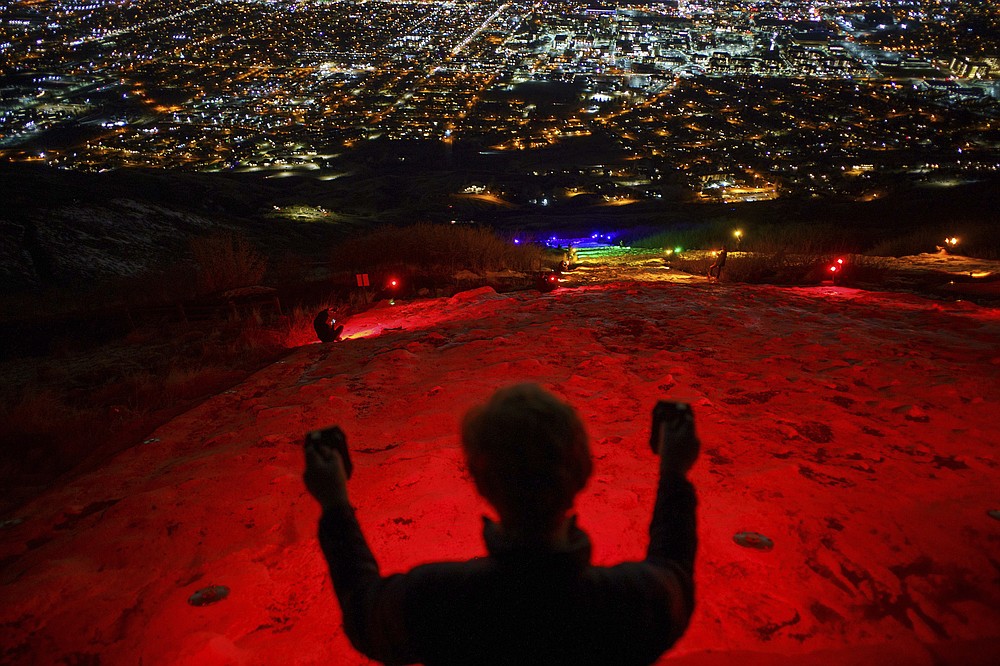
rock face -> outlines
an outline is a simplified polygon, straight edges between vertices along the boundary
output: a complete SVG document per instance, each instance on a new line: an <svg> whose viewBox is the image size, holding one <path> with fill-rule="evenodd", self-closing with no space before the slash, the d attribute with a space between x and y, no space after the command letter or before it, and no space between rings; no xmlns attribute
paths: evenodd
<svg viewBox="0 0 1000 666"><path fill-rule="evenodd" d="M480 516L489 509L476 497L456 441L460 416L500 385L537 380L578 407L589 431L596 472L577 502L580 526L591 535L598 564L643 557L657 468L648 449L649 410L658 398L682 399L693 403L704 453L691 474L700 496L697 610L691 627L666 664L992 663L1000 637L1000 592L995 584L996 488L1000 485L995 420L1000 316L995 309L835 288L788 289L682 283L613 283L503 296L484 288L458 297L379 306L348 321L343 342L306 347L160 428L146 443L31 503L0 526L0 662L14 664L103 662L157 664L366 664L348 645L315 537L317 508L302 486L300 442L305 431L337 422L345 429L355 466L349 492L384 573L404 571L423 561L481 556Z"/></svg>

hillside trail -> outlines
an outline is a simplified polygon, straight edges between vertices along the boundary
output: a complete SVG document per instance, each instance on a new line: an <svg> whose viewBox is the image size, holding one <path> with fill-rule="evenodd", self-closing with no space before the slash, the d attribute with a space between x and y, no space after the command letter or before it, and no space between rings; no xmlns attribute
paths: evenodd
<svg viewBox="0 0 1000 666"><path fill-rule="evenodd" d="M915 293L940 299L956 299L969 298L986 305L1000 305L1000 261L936 252L900 257L871 257L865 259L882 267L882 283L864 285L865 289ZM565 272L560 280L560 285L569 287L622 280L700 284L711 284L706 275L690 274L671 266L671 255L659 250L612 246L587 245L575 249L576 259L571 270ZM677 257L687 261L713 261L713 251L687 250ZM752 255L737 250L729 252L729 260L734 263Z"/></svg>

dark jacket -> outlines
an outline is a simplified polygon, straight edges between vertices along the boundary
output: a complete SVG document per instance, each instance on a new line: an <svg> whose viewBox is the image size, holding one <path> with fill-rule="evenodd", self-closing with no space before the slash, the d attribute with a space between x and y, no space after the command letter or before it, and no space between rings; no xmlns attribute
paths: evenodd
<svg viewBox="0 0 1000 666"><path fill-rule="evenodd" d="M590 566L590 541L574 524L568 549L554 550L525 549L505 540L498 526L487 520L484 533L489 556L464 562L434 563L417 567L406 573L383 578L349 505L327 509L320 521L319 537L343 613L344 629L355 648L374 659L392 664L410 663L471 665L584 664L622 665L652 663L684 633L693 608L693 564L696 547L695 494L686 478L661 474L646 560L607 567Z"/></svg>
<svg viewBox="0 0 1000 666"><path fill-rule="evenodd" d="M322 343L335 342L339 337L343 330L343 326L333 326L332 317L326 309L318 313L314 319L313 323L317 336Z"/></svg>

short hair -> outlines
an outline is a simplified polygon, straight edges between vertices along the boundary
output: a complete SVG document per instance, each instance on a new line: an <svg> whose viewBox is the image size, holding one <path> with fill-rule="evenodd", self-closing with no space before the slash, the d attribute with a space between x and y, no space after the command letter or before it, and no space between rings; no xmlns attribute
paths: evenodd
<svg viewBox="0 0 1000 666"><path fill-rule="evenodd" d="M575 410L535 383L523 383L498 390L487 403L470 409L462 422L462 442L469 469L479 491L497 510L502 522L529 535L542 536L553 530L573 504L575 496L586 484L593 469L586 432Z"/></svg>

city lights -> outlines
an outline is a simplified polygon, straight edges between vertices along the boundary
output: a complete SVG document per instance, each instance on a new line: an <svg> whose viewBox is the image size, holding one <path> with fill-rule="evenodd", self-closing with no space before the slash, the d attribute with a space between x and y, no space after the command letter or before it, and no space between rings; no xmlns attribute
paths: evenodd
<svg viewBox="0 0 1000 666"><path fill-rule="evenodd" d="M473 141L482 155L556 148L589 137L609 139L630 156L628 169L575 170L583 178L564 189L525 197L548 209L581 194L598 194L609 207L663 198L662 175L670 171L704 203L762 202L797 193L881 199L881 179L907 174L938 182L955 182L1000 172L998 150L986 137L999 129L1000 61L993 43L975 32L982 22L979 2L949 1L947 15L931 16L916 3L887 3L873 26L847 4L797 0L774 4L715 0L630 6L629 11L555 3L388 0L284 3L200 3L182 9L158 0L124 12L117 3L54 1L48 13L26 2L0 28L6 90L0 109L0 158L91 171L133 167L307 175L324 181L344 173L331 162L339 153L379 139L427 140L450 147Z"/></svg>

